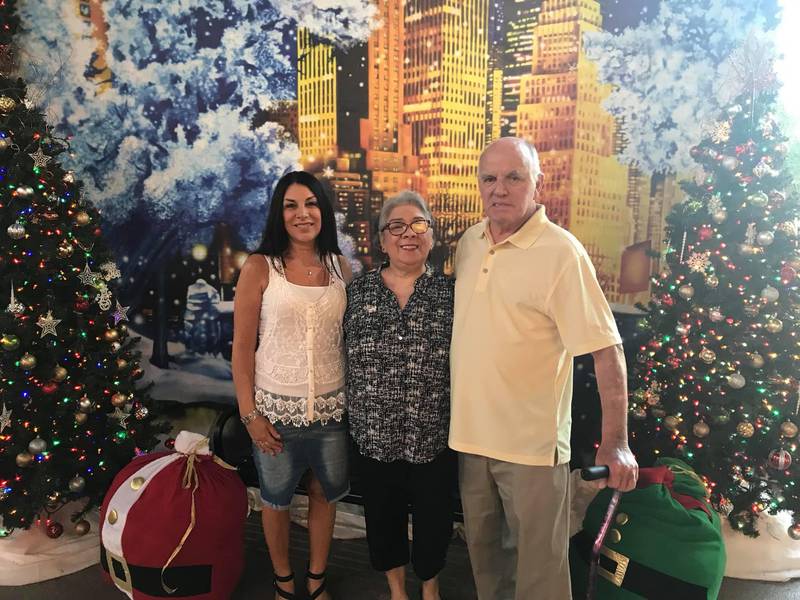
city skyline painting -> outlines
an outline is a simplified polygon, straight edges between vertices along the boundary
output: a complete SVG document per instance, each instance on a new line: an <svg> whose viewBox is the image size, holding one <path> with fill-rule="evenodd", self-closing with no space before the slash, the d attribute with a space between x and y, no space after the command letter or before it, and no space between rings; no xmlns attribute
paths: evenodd
<svg viewBox="0 0 800 600"><path fill-rule="evenodd" d="M104 230L122 271L119 295L130 308L131 328L141 335L156 398L172 398L192 384L202 400L233 401L229 362L232 337L232 301L239 267L261 238L272 187L283 172L301 167L314 173L328 188L336 205L340 244L356 273L376 267L383 259L375 245L375 222L383 201L401 189L419 190L433 211L437 241L431 262L451 274L455 244L465 229L483 218L476 172L481 149L500 136L519 135L539 149L544 180L540 198L552 220L572 232L588 250L606 296L618 311L648 300L650 276L660 272L666 214L682 197L679 180L699 176L688 151L713 120L727 90L735 88L733 56L754 36L769 37L779 21L778 0L703 0L689 4L676 0L340 0L241 0L162 2L158 0L45 0L21 2L23 73L57 133L71 140L70 167L83 182L84 196L101 210Z"/></svg>

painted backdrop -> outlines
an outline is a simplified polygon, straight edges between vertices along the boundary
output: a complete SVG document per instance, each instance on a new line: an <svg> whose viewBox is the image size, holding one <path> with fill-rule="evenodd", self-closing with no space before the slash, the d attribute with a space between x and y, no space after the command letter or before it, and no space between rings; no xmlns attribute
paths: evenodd
<svg viewBox="0 0 800 600"><path fill-rule="evenodd" d="M72 167L103 215L103 226L124 275L120 295L130 307L131 327L142 336L156 399L233 402L230 368L234 282L240 266L261 237L271 187L284 171L300 166L318 174L336 199L341 245L357 272L381 261L372 244L375 218L385 198L403 188L417 189L428 199L436 220L435 261L449 272L456 241L465 228L482 218L476 176L479 152L490 141L506 134L526 137L539 148L545 179L543 201L551 218L574 233L588 249L610 302L628 306L648 298L650 274L659 272L665 215L683 197L677 182L696 173L688 150L714 122L719 106L739 91L741 69L764 51L780 22L778 0L495 0L182 0L22 0L26 78L34 83L35 97L62 134L72 136Z"/></svg>

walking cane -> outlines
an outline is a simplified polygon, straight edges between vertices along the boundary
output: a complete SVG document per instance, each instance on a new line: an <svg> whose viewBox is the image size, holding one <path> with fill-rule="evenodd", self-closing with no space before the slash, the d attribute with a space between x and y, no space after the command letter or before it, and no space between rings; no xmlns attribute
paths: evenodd
<svg viewBox="0 0 800 600"><path fill-rule="evenodd" d="M592 547L590 562L590 568L587 589L586 600L594 600L596 590L597 576L600 554L606 535L616 513L621 495L620 491L615 489L610 500L606 513L600 527L596 538ZM590 481L608 478L610 474L609 466L600 466L586 467L581 470L581 476L583 480Z"/></svg>

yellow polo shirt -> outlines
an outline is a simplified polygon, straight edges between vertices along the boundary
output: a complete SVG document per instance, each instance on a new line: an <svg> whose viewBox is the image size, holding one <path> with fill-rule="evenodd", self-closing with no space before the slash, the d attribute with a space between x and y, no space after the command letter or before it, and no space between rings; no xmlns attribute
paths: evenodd
<svg viewBox="0 0 800 600"><path fill-rule="evenodd" d="M524 465L553 465L569 462L573 357L622 343L614 319L596 278L595 270L585 249L573 235L548 220L542 204L528 221L516 232L500 244L492 243L486 220L468 229L459 242L456 254L455 308L451 349L451 416L449 446L455 450Z"/></svg>

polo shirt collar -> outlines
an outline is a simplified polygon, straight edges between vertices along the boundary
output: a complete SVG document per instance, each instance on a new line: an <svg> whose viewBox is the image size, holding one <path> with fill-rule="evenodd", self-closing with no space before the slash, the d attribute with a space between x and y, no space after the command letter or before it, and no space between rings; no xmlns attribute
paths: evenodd
<svg viewBox="0 0 800 600"><path fill-rule="evenodd" d="M517 231L501 243L509 243L521 249L527 249L532 246L544 230L549 221L546 215L545 206L539 203L536 211L529 218ZM482 225L481 237L492 243L488 230L489 223L488 219L483 219Z"/></svg>

